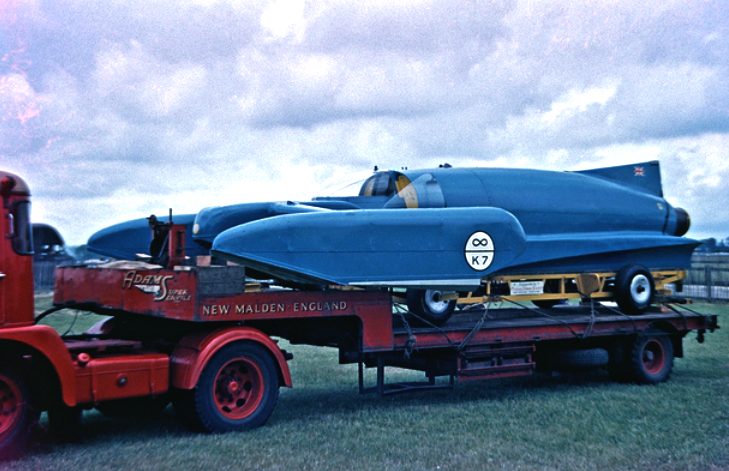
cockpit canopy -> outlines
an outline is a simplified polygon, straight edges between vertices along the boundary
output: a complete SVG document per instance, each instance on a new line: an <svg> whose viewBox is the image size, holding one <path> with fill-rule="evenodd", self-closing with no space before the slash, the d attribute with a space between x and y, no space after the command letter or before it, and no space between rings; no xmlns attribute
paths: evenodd
<svg viewBox="0 0 729 471"><path fill-rule="evenodd" d="M430 172L420 175L413 181L403 173L395 171L382 171L374 174L364 182L359 193L360 197L383 196L390 197L384 207L392 209L401 208L438 208L445 207L445 201L442 190L436 178Z"/></svg>

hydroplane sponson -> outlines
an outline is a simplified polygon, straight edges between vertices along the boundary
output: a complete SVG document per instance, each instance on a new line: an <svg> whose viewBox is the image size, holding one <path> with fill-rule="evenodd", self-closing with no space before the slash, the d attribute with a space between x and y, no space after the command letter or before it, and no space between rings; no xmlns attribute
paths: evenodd
<svg viewBox="0 0 729 471"><path fill-rule="evenodd" d="M553 294L539 304L547 306L566 296L578 274L596 274L598 286L590 291L615 297L624 311L636 313L649 308L656 290L654 274L687 269L696 241L682 236L689 230L690 218L685 210L671 206L664 198L658 161L574 172L525 169L443 167L431 169L376 172L362 184L359 195L350 197L318 197L309 202L258 203L206 208L198 213L191 225L191 239L214 256L243 265L252 272L278 279L290 286L342 286L369 289L406 288L409 307L434 322L452 313L456 296L443 296L445 292L482 292L488 284L488 295L499 292L488 280L505 280L512 289L505 294L530 295ZM129 230L130 222L99 232L89 240L89 248L102 253L116 227Z"/></svg>

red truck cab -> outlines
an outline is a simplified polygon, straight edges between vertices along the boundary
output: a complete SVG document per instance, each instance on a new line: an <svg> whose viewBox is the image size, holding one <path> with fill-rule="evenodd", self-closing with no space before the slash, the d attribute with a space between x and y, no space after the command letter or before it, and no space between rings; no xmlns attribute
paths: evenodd
<svg viewBox="0 0 729 471"><path fill-rule="evenodd" d="M32 257L33 253L32 232L30 220L30 192L28 186L20 177L0 170L0 194L2 198L2 217L0 221L0 232L3 236L0 242L0 326L7 327L33 324L33 292Z"/></svg>

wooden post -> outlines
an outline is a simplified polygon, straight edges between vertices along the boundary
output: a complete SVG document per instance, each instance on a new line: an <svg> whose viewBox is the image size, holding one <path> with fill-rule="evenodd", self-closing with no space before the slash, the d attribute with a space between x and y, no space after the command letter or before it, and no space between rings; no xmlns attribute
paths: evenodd
<svg viewBox="0 0 729 471"><path fill-rule="evenodd" d="M705 280L704 278L706 289L708 303L713 301L712 296L712 269L708 266L706 266L705 269Z"/></svg>

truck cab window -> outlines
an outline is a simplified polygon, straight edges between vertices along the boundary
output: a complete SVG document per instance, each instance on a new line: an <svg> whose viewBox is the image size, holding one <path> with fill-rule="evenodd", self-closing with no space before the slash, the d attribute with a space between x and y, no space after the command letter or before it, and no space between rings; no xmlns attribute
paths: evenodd
<svg viewBox="0 0 729 471"><path fill-rule="evenodd" d="M12 213L12 221L13 225L12 234L12 246L15 252L20 255L33 255L33 249L32 228L30 220L30 202L26 201L22 201L15 204Z"/></svg>

